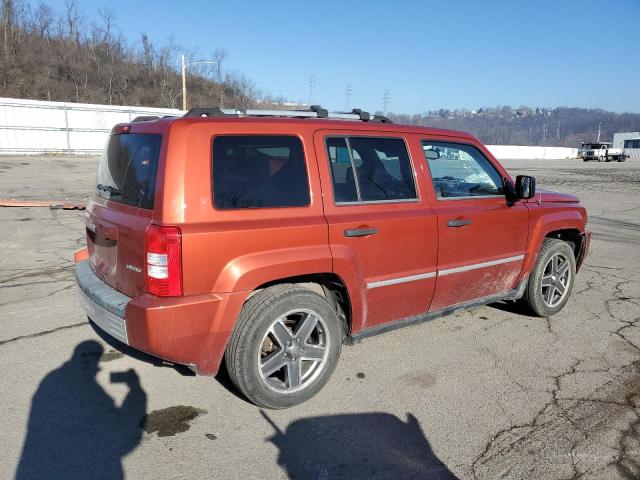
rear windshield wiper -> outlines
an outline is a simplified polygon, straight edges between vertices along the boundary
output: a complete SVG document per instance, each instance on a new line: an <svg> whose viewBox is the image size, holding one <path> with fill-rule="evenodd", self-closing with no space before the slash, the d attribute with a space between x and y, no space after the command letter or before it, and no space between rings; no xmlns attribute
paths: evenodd
<svg viewBox="0 0 640 480"><path fill-rule="evenodd" d="M97 184L96 188L101 191L106 191L107 193L108 191L111 196L120 196L124 193L115 187L103 184Z"/></svg>

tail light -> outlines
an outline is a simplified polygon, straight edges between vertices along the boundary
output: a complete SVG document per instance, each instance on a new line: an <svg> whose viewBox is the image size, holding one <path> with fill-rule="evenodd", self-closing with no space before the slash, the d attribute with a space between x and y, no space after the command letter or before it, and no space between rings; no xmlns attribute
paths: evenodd
<svg viewBox="0 0 640 480"><path fill-rule="evenodd" d="M159 296L179 296L183 295L182 282L181 237L181 230L177 227L151 225L146 229L145 240L146 263L145 261L146 289L148 293Z"/></svg>

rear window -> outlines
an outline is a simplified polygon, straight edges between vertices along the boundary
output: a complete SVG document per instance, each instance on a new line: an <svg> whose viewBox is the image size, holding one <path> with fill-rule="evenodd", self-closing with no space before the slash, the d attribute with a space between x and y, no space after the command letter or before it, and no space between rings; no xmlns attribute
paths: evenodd
<svg viewBox="0 0 640 480"><path fill-rule="evenodd" d="M113 201L145 209L153 209L157 170L162 136L154 134L119 134L110 136L99 165L96 186L97 195Z"/></svg>
<svg viewBox="0 0 640 480"><path fill-rule="evenodd" d="M306 206L310 204L309 187L302 145L298 137L288 136L217 136L213 142L213 193L215 206L219 209L235 209Z"/></svg>
<svg viewBox="0 0 640 480"><path fill-rule="evenodd" d="M413 173L404 140L397 138L357 137L328 137L326 142L331 169L334 191L334 199L336 203L368 202L385 201L412 200L417 199Z"/></svg>

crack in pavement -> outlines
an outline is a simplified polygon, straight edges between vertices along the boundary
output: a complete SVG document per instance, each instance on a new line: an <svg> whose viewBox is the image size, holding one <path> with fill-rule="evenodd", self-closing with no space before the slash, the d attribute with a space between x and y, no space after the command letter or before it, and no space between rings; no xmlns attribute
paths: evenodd
<svg viewBox="0 0 640 480"><path fill-rule="evenodd" d="M640 344L640 318L635 311L640 304L640 299L630 292L637 292L640 282L633 280L633 272L626 278L619 275L616 268L606 272L594 270L598 266L586 266L586 288L573 293L591 295L596 291L606 298L600 309L584 311L586 318L600 322L604 328L597 334L612 335L625 345L629 345L631 358L622 366L613 366L602 353L582 358L571 357L573 362L561 373L551 376L553 387L548 392L549 400L535 412L530 420L510 425L493 434L477 457L471 462L470 473L474 479L495 478L556 478L577 479L587 475L612 475L628 479L640 479ZM542 318L549 335L548 345L566 354L556 319ZM584 388L586 384L576 375L607 374L606 381L597 383L583 394L563 395L563 388ZM487 349L496 369L509 370L506 366L501 366L499 357ZM581 364L589 364L595 360L597 368L580 368ZM615 330L605 328L612 322L616 324ZM630 332L637 333L637 337L631 338ZM600 356L603 364L595 357ZM624 424L622 428L615 427Z"/></svg>
<svg viewBox="0 0 640 480"><path fill-rule="evenodd" d="M63 330L68 329L75 328L81 326L88 325L88 322L84 321L84 322L62 326L56 328L35 333L34 334L24 335L5 340L0 341L0 346L3 346L7 344L22 340L44 336L53 333Z"/></svg>

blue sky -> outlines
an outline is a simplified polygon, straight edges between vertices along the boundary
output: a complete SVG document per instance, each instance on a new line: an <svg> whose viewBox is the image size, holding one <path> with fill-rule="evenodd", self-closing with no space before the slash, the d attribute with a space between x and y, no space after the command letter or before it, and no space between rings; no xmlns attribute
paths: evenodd
<svg viewBox="0 0 640 480"><path fill-rule="evenodd" d="M391 112L414 113L432 109L506 105L599 107L619 112L640 112L640 0L594 1L590 0L484 1L331 1L195 1L138 0L113 3L103 0L77 0L78 6L88 21L97 20L97 10L106 6L115 7L117 23L128 40L137 43L143 31L156 43L162 43L172 36L176 43L198 51L204 60L219 46L228 52L227 68L247 74L261 89L305 103L309 100L309 76L315 76L315 102L332 109L344 109L346 84L352 84L352 105L373 111L382 109L385 89L389 91ZM66 0L43 0L60 12Z"/></svg>

